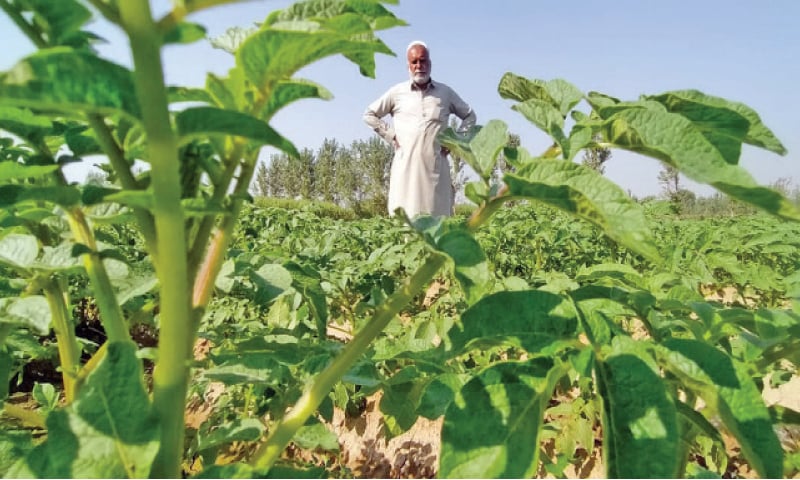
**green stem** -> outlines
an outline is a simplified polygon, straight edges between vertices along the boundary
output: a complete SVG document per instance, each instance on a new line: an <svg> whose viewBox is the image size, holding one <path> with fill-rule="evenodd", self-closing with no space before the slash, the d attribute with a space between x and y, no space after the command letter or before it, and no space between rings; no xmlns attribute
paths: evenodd
<svg viewBox="0 0 800 480"><path fill-rule="evenodd" d="M119 178L121 186L127 190L140 190L141 188L131 172L127 161L124 157L124 152L112 135L107 124L101 116L94 114L88 116L88 122L94 131L99 144L108 157L111 165ZM139 208L133 208L133 212L136 217L149 253L153 262L157 262L156 238L153 218L147 211Z"/></svg>
<svg viewBox="0 0 800 480"><path fill-rule="evenodd" d="M83 244L89 248L90 252L82 255L84 265L92 286L101 316L101 320L109 341L130 341L130 335L123 313L117 301L116 294L109 276L100 256L94 236L85 218L83 211L78 208L74 208L67 211L67 219L76 241Z"/></svg>
<svg viewBox="0 0 800 480"><path fill-rule="evenodd" d="M62 371L65 398L67 405L71 404L75 397L76 391L76 380L80 365L81 350L71 323L71 317L68 305L68 297L57 279L48 279L43 286L43 292L50 308L53 328L56 337L60 363Z"/></svg>
<svg viewBox="0 0 800 480"><path fill-rule="evenodd" d="M208 256L206 252L214 249L213 243L217 241L216 236L209 245L209 239L213 230L217 218L214 214L204 217L199 226L189 253L188 265L191 270L189 278L194 278L197 274L197 270L202 264L205 269L208 262ZM219 182L214 185L214 193L210 201L213 202L222 202L230 188L231 182L233 178L241 156L242 146L237 145L231 154L227 156L226 166L222 177ZM230 214L236 219L238 212ZM195 291L197 291L197 283L195 283ZM197 301L193 305L198 306Z"/></svg>
<svg viewBox="0 0 800 480"><path fill-rule="evenodd" d="M31 426L41 429L46 429L46 422L42 415L37 411L7 402L3 406L2 412L3 414L21 421L24 425Z"/></svg>
<svg viewBox="0 0 800 480"><path fill-rule="evenodd" d="M160 325L158 359L153 378L153 396L154 408L161 427L161 434L159 451L151 469L151 476L158 478L176 478L180 476L184 441L184 411L189 379L189 361L191 357L191 346L195 333L191 320L191 314L183 211L180 202L180 180L178 150L175 135L171 127L161 54L161 37L152 18L149 2L145 0L128 0L117 3L123 26L129 37L134 61L136 90L142 111L142 118L148 141L147 156L152 166L151 184L154 196L153 208L157 237L158 260L154 263L160 286Z"/></svg>
<svg viewBox="0 0 800 480"><path fill-rule="evenodd" d="M18 27L33 43L37 48L42 49L46 48L49 46L45 40L42 37L41 33L34 28L19 12L16 8L10 5L7 0L0 0L0 7Z"/></svg>
<svg viewBox="0 0 800 480"><path fill-rule="evenodd" d="M371 343L400 311L426 284L430 282L446 261L447 257L437 253L431 253L421 267L384 303L378 307L372 318L325 370L321 372L309 386L291 410L287 413L253 457L252 465L259 470L266 470L270 469L297 431L315 411L331 389L364 353Z"/></svg>
<svg viewBox="0 0 800 480"><path fill-rule="evenodd" d="M234 199L230 214L224 218L211 241L210 245L201 267L196 276L193 291L193 307L203 309L208 303L212 293L215 280L221 268L226 250L232 236L238 216L243 204L241 198L242 194L246 192L255 169L255 162L247 162L242 167L238 182L233 192Z"/></svg>

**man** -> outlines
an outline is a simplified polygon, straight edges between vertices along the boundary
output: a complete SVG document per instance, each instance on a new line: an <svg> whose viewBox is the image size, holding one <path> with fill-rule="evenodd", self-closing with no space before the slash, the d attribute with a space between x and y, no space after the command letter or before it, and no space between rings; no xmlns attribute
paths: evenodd
<svg viewBox="0 0 800 480"><path fill-rule="evenodd" d="M408 46L406 53L410 77L410 81L400 83L390 88L387 92L368 107L364 114L364 121L385 140L394 146L395 152L391 167L388 206L389 213L393 214L398 207L402 207L410 218L420 214L429 214L439 216L448 216L452 214L454 201L447 152L439 143L437 136L447 125L450 114L454 114L463 120L458 130L464 132L476 124L476 114L449 86L431 79L431 64L430 53L425 43L416 40ZM393 126L388 125L381 119L389 113L393 118Z"/></svg>

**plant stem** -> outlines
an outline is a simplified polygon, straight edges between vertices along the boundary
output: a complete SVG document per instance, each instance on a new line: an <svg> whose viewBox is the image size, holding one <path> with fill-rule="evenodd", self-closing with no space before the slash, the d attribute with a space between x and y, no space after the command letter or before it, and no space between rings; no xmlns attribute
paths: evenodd
<svg viewBox="0 0 800 480"><path fill-rule="evenodd" d="M215 233L203 262L196 277L193 292L193 307L203 309L208 303L212 293L215 280L221 268L226 250L232 236L243 202L240 197L246 192L255 169L255 161L245 163L242 167L239 179L233 192L234 199L229 216L225 217Z"/></svg>
<svg viewBox="0 0 800 480"><path fill-rule="evenodd" d="M26 408L7 402L3 404L2 412L3 414L21 421L25 424L42 429L46 429L46 425L45 420L41 414L37 411Z"/></svg>
<svg viewBox="0 0 800 480"><path fill-rule="evenodd" d="M142 118L148 141L147 156L152 166L151 184L154 196L153 209L157 238L158 259L154 264L160 284L160 325L158 359L153 378L154 388L153 398L154 408L161 427L161 435L159 451L152 466L151 475L156 478L180 478L184 439L184 420L185 400L188 388L191 347L195 332L192 326L183 211L180 202L180 183L178 150L168 111L168 102L160 51L161 37L152 18L149 0L127 0L118 4L122 24L130 39L135 69L135 85L142 112Z"/></svg>
<svg viewBox="0 0 800 480"><path fill-rule="evenodd" d="M110 278L99 254L93 233L87 222L83 212L80 208L73 208L67 211L67 219L76 241L83 244L89 248L90 252L82 255L84 265L90 280L101 315L101 320L109 341L126 341L131 339L122 310L118 304Z"/></svg>
<svg viewBox="0 0 800 480"><path fill-rule="evenodd" d="M68 297L57 279L51 278L44 282L43 291L50 308L53 328L56 338L63 381L66 404L71 404L75 397L76 391L76 379L80 366L80 358L81 350L78 344L75 333L70 321L71 317L68 306Z"/></svg>
<svg viewBox="0 0 800 480"><path fill-rule="evenodd" d="M131 173L123 151L111 133L103 118L95 114L91 114L87 116L90 125L95 132L99 144L108 157L109 161L117 175L123 188L129 190L139 190L140 188L135 178ZM157 257L155 228L152 216L145 210L138 208L133 208L133 212L136 217L151 259L155 264Z"/></svg>
<svg viewBox="0 0 800 480"><path fill-rule="evenodd" d="M402 287L377 308L372 318L325 370L320 373L308 387L292 409L287 413L253 457L252 465L259 470L268 470L279 457L281 453L297 431L315 411L331 389L364 353L371 343L406 304L432 279L447 260L447 256L432 252L421 267L407 280Z"/></svg>
<svg viewBox="0 0 800 480"><path fill-rule="evenodd" d="M190 278L195 278L198 268L208 268L211 253L215 248L213 244L219 240L214 236L209 245L209 238L216 222L216 215L208 215L202 219L189 252L188 263L190 270ZM226 156L227 160L223 175L219 182L214 185L214 193L210 202L222 202L230 188L242 151L243 145L237 143L230 154ZM198 286L197 281L194 286L195 296L197 295ZM196 300L193 306L205 306L205 303L199 304ZM238 216L231 213L234 219ZM247 184L249 185L249 178Z"/></svg>

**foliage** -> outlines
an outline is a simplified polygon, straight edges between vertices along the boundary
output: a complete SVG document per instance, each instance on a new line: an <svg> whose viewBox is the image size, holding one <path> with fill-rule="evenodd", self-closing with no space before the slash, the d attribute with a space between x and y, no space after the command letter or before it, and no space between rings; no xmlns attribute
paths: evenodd
<svg viewBox="0 0 800 480"><path fill-rule="evenodd" d="M297 158L284 154L272 154L268 166L260 164L255 177L256 194L269 197L318 200L334 203L341 207L372 214L385 213L389 168L393 152L392 148L375 135L368 140L356 140L348 147L341 145L335 140L325 140L316 153L305 148Z"/></svg>
<svg viewBox="0 0 800 480"><path fill-rule="evenodd" d="M362 74L374 74L374 53L391 53L373 32L403 24L377 0L309 0L268 16L258 28L219 41L237 60L226 78L209 75L204 89L166 88L158 51L167 41L193 41L203 29L184 22L184 16L211 4L186 1L156 23L146 1L91 1L91 5L129 35L134 61L133 71L100 57L89 47L93 36L82 30L91 12L79 1L44 2L0 0L1 7L41 49L0 75L0 127L16 137L2 140L0 266L9 278L0 291L0 366L9 374L27 342L54 331L63 381L64 405L57 408L40 387L47 407L30 415L3 407L19 421L0 436L3 474L14 476L180 477L182 464L200 465L199 477L290 476L310 473L280 460L287 444L334 451L339 445L321 421L332 419L333 406L352 410L365 395L383 391L381 408L389 436L407 430L420 416L443 419L440 477L533 476L542 464L559 476L600 419L607 475L617 477L682 477L695 455L708 456L725 473L721 430L735 437L750 465L763 477L783 476L784 453L772 426L797 415L769 411L761 397L760 382L784 364L798 365L800 311L785 301L798 295L797 207L777 191L758 185L737 163L743 142L780 154L786 151L751 108L695 91L676 91L625 102L596 92L584 93L566 81L529 79L508 72L501 80L498 93L553 140L552 146L536 157L525 150L496 119L463 135L447 129L440 142L480 176L465 189L476 207L469 217L375 218L348 222L320 217L312 210L244 207L261 146L276 147L305 170L330 168L276 133L268 123L276 111L301 98L326 98L323 88L292 76L307 64L338 53L356 64ZM601 144L653 156L684 175L775 216L701 222L651 220L639 204L597 171L572 161L581 151ZM108 338L86 361L72 323L69 281L86 278ZM68 185L59 169L66 161L102 151L110 160L112 185ZM227 389L210 419L187 432L183 421L188 394L204 394L213 381ZM136 350L129 326L144 317L159 328L158 351ZM335 190L308 174L294 195L336 200ZM239 463L214 466L224 445L258 442ZM555 428L565 433L556 459L541 454L539 446ZM738 306L707 299L708 290L733 285L739 293ZM422 291L438 275L447 291L432 303ZM376 156L364 173L377 181L385 172L385 164ZM150 396L140 357L155 359ZM567 412L553 410L550 401L574 391ZM207 356L194 358L192 349L197 338L211 343ZM501 186L492 181L501 158L507 163ZM138 231L134 245L123 242L130 221ZM150 172L134 174L133 160L149 162ZM326 142L323 158L338 148ZM576 110L585 99L591 112ZM346 343L328 333L344 332Z"/></svg>

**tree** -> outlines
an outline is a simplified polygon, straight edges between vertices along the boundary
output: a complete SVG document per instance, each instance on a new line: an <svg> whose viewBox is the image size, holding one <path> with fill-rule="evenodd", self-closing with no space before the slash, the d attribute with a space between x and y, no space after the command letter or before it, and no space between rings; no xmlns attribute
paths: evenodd
<svg viewBox="0 0 800 480"><path fill-rule="evenodd" d="M605 172L605 168L604 164L610 159L612 154L610 149L598 146L596 146L585 149L581 163L586 166L602 174ZM592 137L595 145L602 139L602 135L596 134Z"/></svg>
<svg viewBox="0 0 800 480"><path fill-rule="evenodd" d="M513 172L513 168L506 160L502 152L501 153L498 158L498 160L492 173L492 183L501 185L503 177L506 173ZM521 145L520 135L513 133L509 133L509 139L506 146L509 148L517 148Z"/></svg>
<svg viewBox="0 0 800 480"><path fill-rule="evenodd" d="M449 161L453 196L454 200L458 198L468 180L468 174L466 170L467 164L462 158L450 152L450 163ZM449 127L456 131L457 131L459 125L455 118L450 119Z"/></svg>
<svg viewBox="0 0 800 480"><path fill-rule="evenodd" d="M359 176L362 180L361 184L357 186L359 190L358 195L360 202L369 204L372 209L378 209L386 205L388 197L389 176L394 149L375 134L371 139L354 141L351 146L352 154L358 168Z"/></svg>
<svg viewBox="0 0 800 480"><path fill-rule="evenodd" d="M658 175L658 181L662 186L662 190L666 197L672 199L681 189L679 181L679 172L675 167L665 164L663 168Z"/></svg>
<svg viewBox="0 0 800 480"><path fill-rule="evenodd" d="M326 138L317 152L315 168L315 196L324 201L332 203L338 203L339 197L336 187L336 172L338 165L337 161L342 148L335 139L328 139Z"/></svg>

